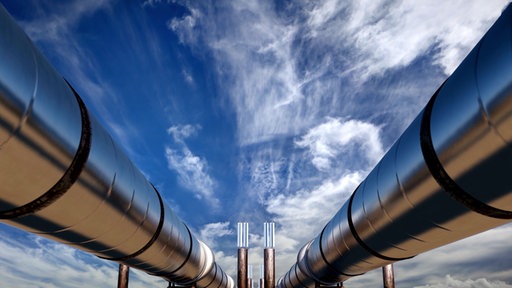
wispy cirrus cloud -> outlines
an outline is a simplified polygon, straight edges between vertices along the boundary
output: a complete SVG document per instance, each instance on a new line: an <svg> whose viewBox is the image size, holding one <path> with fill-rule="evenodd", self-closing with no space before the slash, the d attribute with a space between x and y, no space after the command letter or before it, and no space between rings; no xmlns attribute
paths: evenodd
<svg viewBox="0 0 512 288"><path fill-rule="evenodd" d="M323 117L336 115L355 116L364 106L353 105L367 81L386 75L388 71L404 68L420 57L427 55L432 58L432 63L447 73L451 72L497 16L506 1L494 2L491 6L477 0L469 3L463 1L445 2L411 3L400 1L344 1L330 0L307 4L300 2L288 5L281 11L275 10L273 3L252 1L222 3L222 9L217 10L207 5L185 4L189 10L188 15L170 20L168 27L177 34L182 42L193 47L206 46L215 57L218 76L229 93L230 100L236 112L238 127L238 140L242 146L298 134L314 125ZM379 101L384 104L378 113L384 113L390 110L410 118L409 113ZM407 102L418 95L410 94L411 90L398 94L394 88L394 98ZM431 83L417 83L422 87ZM479 18L467 17L478 14Z"/></svg>
<svg viewBox="0 0 512 288"><path fill-rule="evenodd" d="M148 24L143 14L135 10L127 12L128 5L123 5L111 0L95 0L93 1L68 1L49 5L45 2L35 2L31 10L29 20L18 21L24 30L62 76L67 79L84 100L89 110L111 134L116 141L123 143L123 148L129 151L132 158L136 156L142 158L148 154L147 145L141 136L145 132L138 122L131 119L132 104L122 86L129 82L142 81L138 87L145 93L155 93L149 87L160 87L158 92L165 90L162 84L168 79L156 75L141 79L139 72L149 66L152 70L159 69L165 75L168 71L162 64L162 45L156 32ZM102 21L102 16L116 20L105 29L91 30L90 21ZM151 108L152 101L158 101L158 99L148 97L146 105L135 109ZM119 55L105 54L105 49L111 51L120 51ZM98 41L107 34L110 41ZM142 93L133 88L129 93ZM112 35L109 31L117 31ZM159 84L153 86L152 81ZM123 73L119 73L119 66Z"/></svg>
<svg viewBox="0 0 512 288"><path fill-rule="evenodd" d="M438 0L415 3L400 1L352 1L328 0L308 8L308 23L310 36L327 42L331 45L351 43L356 58L352 71L357 71L359 76L369 77L375 74L382 74L388 69L409 65L414 59L426 53L435 53L435 63L441 66L447 75L451 73L497 17L507 1L497 1L487 6L484 1L455 1L447 2ZM468 17L470 15L478 15L478 18ZM427 50L437 48L431 52Z"/></svg>
<svg viewBox="0 0 512 288"><path fill-rule="evenodd" d="M88 51L81 46L74 34L78 25L83 18L91 16L100 11L104 11L110 9L111 1L107 0L101 0L97 1L72 1L62 5L56 6L51 9L42 5L34 8L40 16L30 21L20 21L21 25L32 41L38 43L50 53L47 57L57 59L66 59L65 65L61 65L68 70L59 73L69 73L71 79L75 82L88 93L101 97L108 94L112 94L113 89L99 83L94 79L97 74L94 68L96 64L92 62Z"/></svg>
<svg viewBox="0 0 512 288"><path fill-rule="evenodd" d="M196 155L189 148L185 141L187 138L195 136L202 126L186 124L188 125L174 125L167 130L174 140L174 148L168 145L165 149L165 154L169 168L177 172L179 183L184 187L193 192L198 199L204 199L217 208L219 201L214 194L214 190L216 186L216 182L210 175L208 171L208 164L207 160Z"/></svg>

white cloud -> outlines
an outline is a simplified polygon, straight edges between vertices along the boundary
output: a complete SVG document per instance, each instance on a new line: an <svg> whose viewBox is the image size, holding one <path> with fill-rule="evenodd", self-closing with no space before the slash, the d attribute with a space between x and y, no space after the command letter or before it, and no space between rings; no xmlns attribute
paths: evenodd
<svg viewBox="0 0 512 288"><path fill-rule="evenodd" d="M214 198L214 192L215 182L209 175L207 171L208 167L206 160L194 155L186 146L181 150L177 150L166 147L165 152L169 168L177 172L180 183L186 188L192 190L197 198L202 199L204 198L216 204L218 200Z"/></svg>
<svg viewBox="0 0 512 288"><path fill-rule="evenodd" d="M117 281L118 267L117 263L105 261L67 246L35 236L29 236L21 243L15 239L10 239L3 232L0 236L0 248L2 252L0 256L0 279L2 279L2 287L40 287L44 288L57 287L70 288L77 287L84 287L84 283L91 287L113 287ZM166 282L157 277L152 277L144 273L131 269L130 278L130 287L146 287L162 285Z"/></svg>
<svg viewBox="0 0 512 288"><path fill-rule="evenodd" d="M197 198L206 200L215 207L219 206L219 201L215 196L214 190L216 183L209 173L208 163L206 159L196 156L189 148L185 142L186 139L197 134L201 127L197 125L188 125L176 125L171 127L166 131L173 137L175 144L179 148L175 149L168 146L165 149L165 154L169 168L177 172L179 183L184 187L192 191Z"/></svg>
<svg viewBox="0 0 512 288"><path fill-rule="evenodd" d="M308 149L311 156L313 165L320 171L327 171L332 168L332 163L335 159L343 158L341 154L349 154L349 150L358 150L360 156L368 158L369 166L374 166L383 155L383 149L379 137L380 129L372 124L356 120L348 120L344 121L336 118L329 118L326 122L317 126L312 128L295 143L299 147Z"/></svg>
<svg viewBox="0 0 512 288"><path fill-rule="evenodd" d="M338 41L353 43L357 61L352 69L365 78L377 74L381 74L388 69L409 65L412 61L434 47L439 49L430 52L436 53L437 62L444 70L446 74L451 73L497 17L508 1L495 1L491 3L483 0L479 1L452 1L448 2L439 0L415 2L401 1L326 1L309 9L308 21L311 36L332 43ZM324 38L329 36L332 41Z"/></svg>
<svg viewBox="0 0 512 288"><path fill-rule="evenodd" d="M294 16L286 16L286 11L275 11L273 5L259 1L230 2L222 4L222 9L188 3L189 15L169 21L169 28L175 32L183 42L195 48L204 43L214 55L218 76L229 93L229 98L236 112L239 144L244 145L260 143L281 137L294 136L316 124L326 115L359 113L349 108L356 99L351 96L366 87L362 86L368 78L384 76L387 71L404 67L428 53L446 73L450 73L498 15L507 0L495 1L490 4L486 1L424 1L419 3L404 1L342 1L330 0L311 3L296 2L290 5L295 12ZM417 98L410 90L394 96L395 100L401 97L406 99ZM318 158L318 166L327 165L324 158ZM384 106L378 114L394 107ZM400 112L410 117L406 110Z"/></svg>
<svg viewBox="0 0 512 288"><path fill-rule="evenodd" d="M197 23L199 18L201 17L201 12L197 9L189 9L190 14L186 15L179 19L175 18L170 20L167 24L168 28L175 32L178 36L181 43L195 44L197 40L197 33L192 33L196 28Z"/></svg>
<svg viewBox="0 0 512 288"><path fill-rule="evenodd" d="M195 125L188 124L184 125L175 125L170 127L167 131L173 138L175 142L178 142L183 143L184 140L192 136L194 136L203 128L199 125Z"/></svg>
<svg viewBox="0 0 512 288"><path fill-rule="evenodd" d="M217 241L222 237L232 235L234 234L234 231L229 227L231 223L227 222L216 222L214 223L208 223L202 227L199 233L199 239L209 246L210 248L214 249L217 245Z"/></svg>
<svg viewBox="0 0 512 288"><path fill-rule="evenodd" d="M512 285L506 283L502 281L493 281L483 278L475 279L477 280L467 279L463 280L454 278L447 274L443 282L421 286L415 286L415 288L512 288Z"/></svg>
<svg viewBox="0 0 512 288"><path fill-rule="evenodd" d="M180 40L193 46L199 42L197 37L202 36L202 42L209 46L217 62L217 71L221 77L227 76L228 81L224 83L229 93L229 98L235 107L238 127L238 141L243 145L261 142L266 140L296 132L307 123L299 111L304 104L299 103L304 99L301 90L302 81L296 77L290 44L293 40L296 27L283 25L276 16L270 5L260 2L243 1L229 3L225 8L226 17L209 18L215 15L204 15L195 8L189 6L190 15L169 21L169 28L179 36ZM305 121L303 125L299 119ZM202 31L208 32L201 35Z"/></svg>

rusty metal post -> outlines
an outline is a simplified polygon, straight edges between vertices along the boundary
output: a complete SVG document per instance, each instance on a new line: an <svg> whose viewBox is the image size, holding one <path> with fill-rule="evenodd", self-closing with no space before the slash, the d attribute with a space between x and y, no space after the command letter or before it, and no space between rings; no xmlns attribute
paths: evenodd
<svg viewBox="0 0 512 288"><path fill-rule="evenodd" d="M238 263L237 284L238 288L247 288L248 282L248 222L239 222L238 225L238 237L237 241L238 251Z"/></svg>
<svg viewBox="0 0 512 288"><path fill-rule="evenodd" d="M264 288L275 288L275 252L274 248L275 244L274 237L275 226L273 222L268 223L264 223L264 266Z"/></svg>
<svg viewBox="0 0 512 288"><path fill-rule="evenodd" d="M383 274L383 278L384 288L395 288L394 277L394 273L393 264L389 264L387 265L382 267Z"/></svg>
<svg viewBox="0 0 512 288"><path fill-rule="evenodd" d="M252 265L248 265L248 271L247 276L248 274L247 284L247 288L252 288L253 286L253 269Z"/></svg>
<svg viewBox="0 0 512 288"><path fill-rule="evenodd" d="M238 288L247 288L248 279L247 274L248 249L246 248L238 248L238 273L237 282Z"/></svg>
<svg viewBox="0 0 512 288"><path fill-rule="evenodd" d="M265 248L264 251L264 287L267 288L274 288L275 286L275 252L274 248Z"/></svg>
<svg viewBox="0 0 512 288"><path fill-rule="evenodd" d="M262 263L260 266L260 275L259 284L259 288L263 288L265 287L264 278L264 266Z"/></svg>
<svg viewBox="0 0 512 288"><path fill-rule="evenodd" d="M129 272L129 266L123 264L119 264L118 283L117 288L128 288Z"/></svg>

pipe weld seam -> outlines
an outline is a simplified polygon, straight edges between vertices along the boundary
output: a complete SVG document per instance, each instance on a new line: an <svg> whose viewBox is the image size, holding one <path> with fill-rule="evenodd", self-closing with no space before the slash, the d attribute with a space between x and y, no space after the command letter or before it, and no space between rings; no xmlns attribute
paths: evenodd
<svg viewBox="0 0 512 288"><path fill-rule="evenodd" d="M323 251L323 249L322 245L321 245L324 233L327 226L326 224L322 230L320 236L319 242L320 250L319 248L322 257L327 266L340 274L348 277L352 277L357 276L362 274L351 275L353 274L347 274L340 271L335 267L327 260ZM318 278L313 276L311 272L310 272L312 276L311 276L315 281L321 283L325 283L319 279ZM310 266L306 265L306 268L309 269L309 267ZM299 268L300 270L300 265Z"/></svg>
<svg viewBox="0 0 512 288"><path fill-rule="evenodd" d="M214 277L212 277L212 279L208 284L204 285L204 287L208 287L209 286L215 281L217 277L217 273L219 269L218 268L220 267L217 267L216 263L213 268L212 266L212 269L215 269Z"/></svg>
<svg viewBox="0 0 512 288"><path fill-rule="evenodd" d="M77 102L81 113L82 131L78 147L74 157L70 165L59 180L46 192L37 198L30 202L21 206L8 210L0 211L0 219L12 219L21 217L38 212L56 201L65 194L78 179L85 166L89 156L92 140L91 123L87 109L84 103L78 94L68 82L64 79L75 96Z"/></svg>
<svg viewBox="0 0 512 288"><path fill-rule="evenodd" d="M160 206L160 217L158 225L156 230L151 239L141 248L137 251L131 254L121 257L115 258L111 258L99 257L106 260L121 262L137 257L151 247L156 241L160 235L163 228L164 221L165 215L164 209L165 209L164 205L163 200L160 194L152 184L152 187L158 197L159 202Z"/></svg>
<svg viewBox="0 0 512 288"><path fill-rule="evenodd" d="M359 236L354 226L351 214L352 214L352 206L356 191L351 196L349 200L348 209L348 222L350 230L352 234L360 246L363 248L372 255L376 257L387 261L391 261L394 262L409 259L414 257L414 256L402 258L398 258L390 257L383 255L374 250L365 243Z"/></svg>
<svg viewBox="0 0 512 288"><path fill-rule="evenodd" d="M425 108L423 116L421 120L420 137L421 149L424 160L431 174L436 181L450 197L476 213L494 218L503 219L512 219L512 211L508 211L493 207L484 202L481 201L470 194L460 187L448 174L441 163L433 146L430 124L434 102L443 86L444 82L434 94Z"/></svg>
<svg viewBox="0 0 512 288"><path fill-rule="evenodd" d="M193 247L193 239L192 234L188 226L183 223L183 224L187 230L189 237L190 242L190 246L188 252L188 253L183 263L178 267L174 270L168 273L167 274L169 278L173 278L175 277L174 273L178 271L185 266L185 265L189 260L190 257L192 253ZM196 281L196 279L190 279L189 281L185 281L181 282L177 281L170 281L173 282L181 284L194 284Z"/></svg>

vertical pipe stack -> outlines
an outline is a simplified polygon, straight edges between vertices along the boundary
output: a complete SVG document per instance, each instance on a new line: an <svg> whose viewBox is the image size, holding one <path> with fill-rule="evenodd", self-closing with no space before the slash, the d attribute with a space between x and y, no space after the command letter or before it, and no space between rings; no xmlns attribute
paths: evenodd
<svg viewBox="0 0 512 288"><path fill-rule="evenodd" d="M332 286L349 278L397 261L408 259L416 255L507 223L512 219L512 23L512 6L509 6L457 69L438 90L424 109L392 147L317 237L303 247L299 253L297 263L279 280L280 288L293 288L314 287L316 283Z"/></svg>
<svg viewBox="0 0 512 288"><path fill-rule="evenodd" d="M0 218L5 223L77 248L108 260L112 260L183 285L195 284L199 287L233 287L233 282L214 261L213 252L191 234L188 228L165 203L158 192L132 163L103 128L89 113L78 95L44 58L0 4L0 95L0 199Z"/></svg>
<svg viewBox="0 0 512 288"><path fill-rule="evenodd" d="M248 280L248 223L244 222L242 223L238 223L238 236L237 240L238 252L238 265L237 282L238 288L247 288Z"/></svg>
<svg viewBox="0 0 512 288"><path fill-rule="evenodd" d="M268 223L264 223L264 288L274 288L275 286L275 239L274 241L275 224L272 222Z"/></svg>

